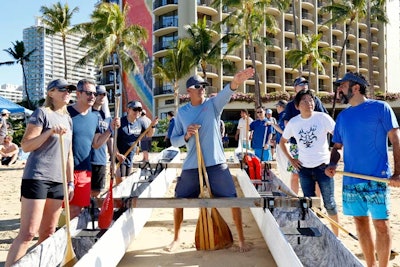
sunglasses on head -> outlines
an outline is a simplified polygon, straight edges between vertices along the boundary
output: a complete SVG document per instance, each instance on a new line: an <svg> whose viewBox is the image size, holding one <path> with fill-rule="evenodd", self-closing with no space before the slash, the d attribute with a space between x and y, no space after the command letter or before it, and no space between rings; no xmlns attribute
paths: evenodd
<svg viewBox="0 0 400 267"><path fill-rule="evenodd" d="M83 90L78 92L84 93L88 96L93 96L91 95L95 96L98 94L95 92L87 91Z"/></svg>
<svg viewBox="0 0 400 267"><path fill-rule="evenodd" d="M62 88L55 88L60 92L65 92L72 93L72 90L70 88L64 87Z"/></svg>

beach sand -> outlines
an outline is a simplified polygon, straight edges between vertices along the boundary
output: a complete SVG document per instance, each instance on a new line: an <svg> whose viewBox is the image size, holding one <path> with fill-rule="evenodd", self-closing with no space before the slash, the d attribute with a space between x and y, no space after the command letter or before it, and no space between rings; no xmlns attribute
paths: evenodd
<svg viewBox="0 0 400 267"><path fill-rule="evenodd" d="M276 266L264 242L249 209L243 209L243 219L244 233L247 240L254 247L251 251L244 253L237 252L234 247L224 250L206 252L202 251L196 251L194 243L194 234L199 213L199 209L185 209L184 220L181 231L181 245L173 252L166 252L163 248L173 240L173 220L172 209L154 209L152 217L143 230L131 245L119 266L208 266L228 266L232 267L241 266ZM9 248L19 229L20 205L20 186L24 163L20 161L10 167L0 166L0 266L4 266L4 262ZM392 188L391 193L392 208L391 221L391 227L393 238L392 250L400 252L400 188ZM339 211L340 223L346 230L356 235L355 227L352 218L342 215L341 194L341 178L338 174L335 178L335 192ZM339 239L364 263L359 243L341 231ZM236 244L237 240L236 230L229 209L218 209L230 227ZM400 255L390 262L391 266L400 267ZM172 195L173 188L167 193Z"/></svg>

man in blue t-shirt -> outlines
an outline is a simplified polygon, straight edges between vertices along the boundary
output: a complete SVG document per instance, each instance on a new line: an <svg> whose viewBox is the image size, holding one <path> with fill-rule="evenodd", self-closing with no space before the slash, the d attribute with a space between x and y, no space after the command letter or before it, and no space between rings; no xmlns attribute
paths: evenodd
<svg viewBox="0 0 400 267"><path fill-rule="evenodd" d="M91 193L92 197L95 197L105 188L107 160L108 160L107 151L107 143L112 141L112 136L110 136L106 143L97 149L92 148L91 155L92 172L91 185ZM96 88L96 99L94 104L92 108L92 112L97 116L98 120L98 132L102 134L107 131L111 122L111 117L106 117L106 115L102 108L103 105L107 96L106 88L102 85L98 85ZM109 145L112 147L112 144Z"/></svg>
<svg viewBox="0 0 400 267"><path fill-rule="evenodd" d="M171 137L175 122L174 113L173 111L169 111L167 114L167 118L169 122L168 125L167 135L166 135L164 140L166 143L166 148L170 147L171 145L170 139Z"/></svg>
<svg viewBox="0 0 400 267"><path fill-rule="evenodd" d="M272 136L275 131L271 126L272 122L265 117L266 111L264 107L260 106L256 108L256 118L250 125L250 130L251 132L250 137L251 141L251 145L254 150L256 156L262 161L268 161L272 160L271 144L271 140Z"/></svg>
<svg viewBox="0 0 400 267"><path fill-rule="evenodd" d="M205 98L206 87L208 84L203 78L197 75L190 77L186 83L187 91L190 98L190 102L179 109L176 115L175 124L171 138L172 146L179 147L186 145L187 151L187 155L183 164L180 178L178 179L175 191L175 197L180 198L195 198L199 196L200 189L197 152L196 147L195 134L198 133L202 150L204 163L209 179L212 194L216 197L237 197L236 191L231 174L227 165L222 143L220 128L220 117L224 107L229 101L234 91L248 79L254 75L254 69L248 68L235 74L232 81L223 88L215 97ZM240 208L232 208L233 219L239 236L239 251L246 251L250 249L244 239L241 212ZM173 241L166 249L172 251L178 245L179 233L183 217L183 208L175 208L174 213L174 226L175 232Z"/></svg>
<svg viewBox="0 0 400 267"><path fill-rule="evenodd" d="M290 119L300 114L300 111L295 107L294 99L293 101L288 102L285 109L285 114L283 118L286 125ZM297 195L299 190L299 177L298 173L294 167L289 163L287 170L292 173L291 176L291 188ZM294 80L294 84L293 84L296 95L300 91L304 89L308 89L309 85L308 80L301 76ZM289 142L289 150L293 157L298 159L298 151L296 141L294 138L291 138ZM315 106L314 111L318 111L328 113L326 109L323 105L320 99L316 95L314 98ZM319 189L316 190L319 192ZM319 193L316 194L319 195Z"/></svg>
<svg viewBox="0 0 400 267"><path fill-rule="evenodd" d="M98 118L95 113L92 112L92 107L95 101L96 89L94 82L86 79L83 79L78 82L76 91L77 99L75 104L67 107L69 113L73 122L73 136L72 145L74 161L74 182L75 188L74 193L74 197L70 202L70 208L71 218L78 216L82 208L90 205L92 167L91 164L91 153L92 147L96 149L102 146L108 140L114 128L119 126L119 119L115 117L110 126L104 133L100 133L98 126Z"/></svg>
<svg viewBox="0 0 400 267"><path fill-rule="evenodd" d="M349 72L336 82L338 86L338 91L345 103L349 103L351 105L340 113L337 118L332 140L334 145L331 151L330 162L324 173L333 178L338 163L341 157L338 151L343 148L344 171L383 178L389 180L389 185L400 187L400 134L398 122L392 108L385 102L366 98L366 91L368 84L364 76L358 73ZM343 211L345 215L353 216L359 238L360 243L367 266L388 266L392 239L390 232L389 216L390 212L390 193L386 183L364 180L345 175L343 179ZM394 163L394 173L392 174L388 157L388 137L393 147ZM370 215L376 232L374 239L370 228ZM380 263L376 265L376 255Z"/></svg>

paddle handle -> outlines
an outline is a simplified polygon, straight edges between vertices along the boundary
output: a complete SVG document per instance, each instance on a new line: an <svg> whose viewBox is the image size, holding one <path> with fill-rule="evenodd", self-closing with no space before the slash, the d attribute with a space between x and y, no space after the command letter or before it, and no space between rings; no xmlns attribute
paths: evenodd
<svg viewBox="0 0 400 267"><path fill-rule="evenodd" d="M115 174L118 167L117 168L113 168L115 167L115 163L117 147L118 129L116 129L114 130L113 141L113 145L111 159L111 164L113 172L112 171L111 177L111 181L115 178ZM115 101L114 118L120 117L119 116L120 104L120 94L116 94L115 97ZM112 185L113 183L111 182L110 184Z"/></svg>
<svg viewBox="0 0 400 267"><path fill-rule="evenodd" d="M201 147L200 145L199 134L198 129L195 134L196 150L198 166L199 181L200 191L200 197L203 198L204 196L203 186L204 180L203 181L202 163Z"/></svg>
<svg viewBox="0 0 400 267"><path fill-rule="evenodd" d="M375 177L373 176L359 174L348 172L340 171L336 171L336 173L346 176L350 176L351 177L363 179L373 181L385 183L389 183L389 179Z"/></svg>

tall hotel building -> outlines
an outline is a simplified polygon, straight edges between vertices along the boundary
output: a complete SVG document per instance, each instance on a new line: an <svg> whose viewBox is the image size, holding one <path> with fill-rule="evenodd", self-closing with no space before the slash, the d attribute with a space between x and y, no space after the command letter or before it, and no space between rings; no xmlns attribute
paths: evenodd
<svg viewBox="0 0 400 267"><path fill-rule="evenodd" d="M154 0L153 5L153 56L154 60L161 60L173 42L186 35L184 26L192 24L205 17L209 25L217 23L227 16L231 10L225 7L215 8L211 7L212 0ZM260 81L261 95L274 92L293 91L292 81L301 73L297 69L293 69L287 61L285 55L288 50L295 49L296 35L294 31L294 17L291 9L284 13L273 7L267 7L266 12L276 17L279 29L277 33L272 36L273 45L265 47L255 47L256 66ZM322 25L331 17L318 13L321 7L330 3L330 1L312 0L304 0L295 2L296 18L297 27L300 34L315 34L321 32L322 37L319 43L320 47L333 47L335 51L331 54L336 60L332 63L324 64L325 73L311 69L310 82L310 87L318 93L333 93L333 82L337 79L334 75L338 66L338 56L346 34L346 30L343 24L328 26ZM387 44L391 39L397 46L399 42L399 1L394 1L397 13L390 17L390 24L385 26L377 23L372 23L371 27L372 41L373 78L375 91L384 93L391 90L395 90L394 85L399 82L392 83L387 74L397 72L397 77L399 72L399 56L398 49L392 54L392 58L388 58ZM340 76L349 71L358 71L368 78L367 26L364 20L353 24L349 31L349 37L344 49L342 65L340 71ZM156 78L153 87L155 107L158 114L162 114L173 108L173 95L172 86ZM223 69L209 66L207 70L207 78L211 86L209 93L218 91L233 78L233 74ZM247 47L243 43L243 46L225 57L235 63L236 69L243 69L247 66L252 65ZM227 106L226 110L236 110L240 108L254 108L254 103L232 102ZM254 80L248 80L238 91L244 93L254 93ZM185 94L186 90L184 81L180 82L180 93ZM308 66L302 66L303 75L307 77L309 72ZM197 73L202 76L201 71L193 70L192 74ZM391 33L388 34L388 26L392 26ZM272 107L273 103L262 103ZM264 36L268 35L265 31Z"/></svg>
<svg viewBox="0 0 400 267"><path fill-rule="evenodd" d="M23 30L23 39L26 51L28 52L36 49L30 58L30 61L25 63L25 68L27 80L27 84L24 84L27 88L31 101L37 101L46 97L46 86L51 80L59 78L64 78L64 56L62 40L59 34L53 35L46 35L43 30L38 30L41 25L40 18L36 18L35 26L32 26ZM83 66L76 66L76 62L85 55L86 49L77 47L82 37L76 34L68 35L66 42L67 64L67 78L68 82L75 84L82 78L86 78L96 80L96 69L93 63Z"/></svg>

